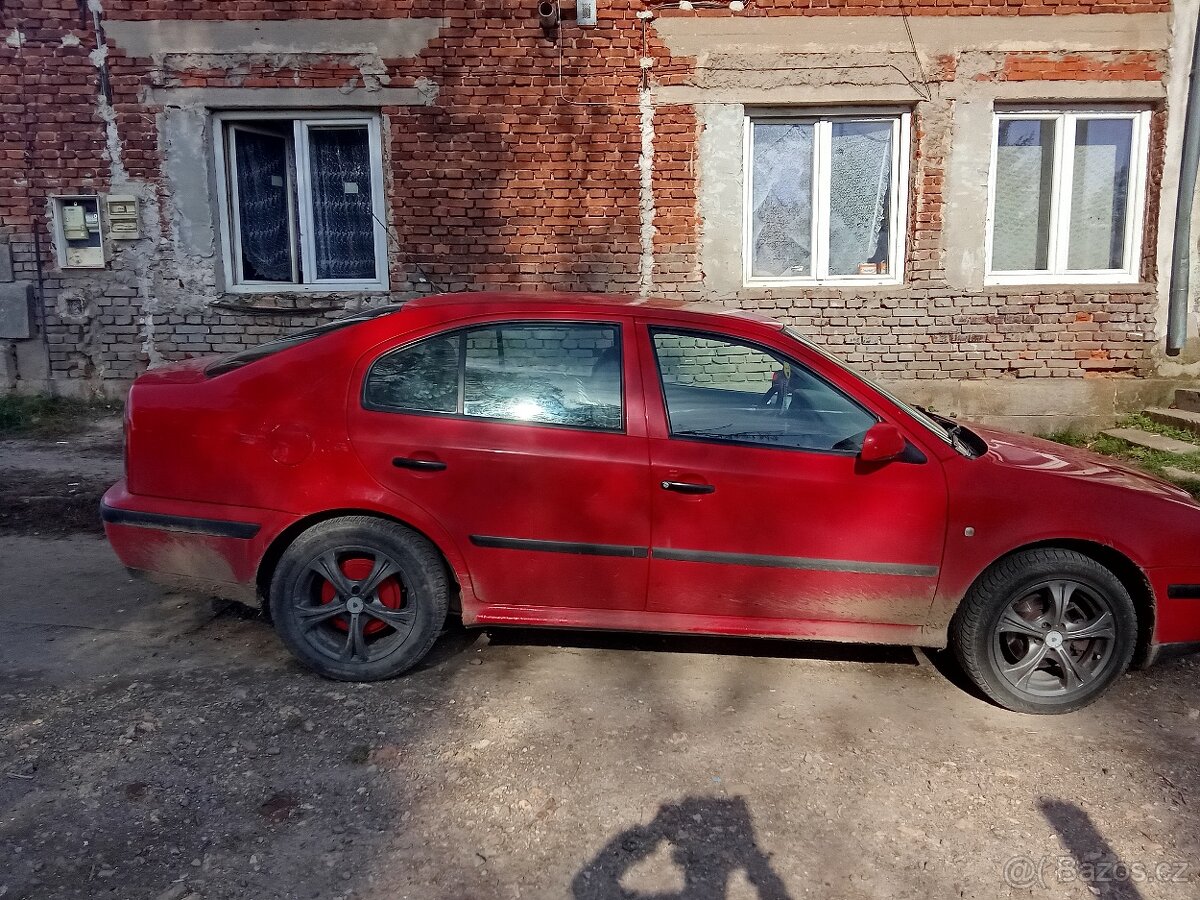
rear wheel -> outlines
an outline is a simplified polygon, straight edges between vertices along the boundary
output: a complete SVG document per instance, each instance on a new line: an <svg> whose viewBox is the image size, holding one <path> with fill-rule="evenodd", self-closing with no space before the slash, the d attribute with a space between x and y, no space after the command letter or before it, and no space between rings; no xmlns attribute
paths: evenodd
<svg viewBox="0 0 1200 900"><path fill-rule="evenodd" d="M1062 548L1021 552L999 562L981 576L962 603L951 626L951 640L956 657L967 675L985 694L1000 705L1016 711L1047 714L1069 712L1094 702L1129 666L1136 643L1136 611L1128 591L1113 573L1091 558Z"/></svg>
<svg viewBox="0 0 1200 900"><path fill-rule="evenodd" d="M367 517L346 517L319 523L296 539L283 554L272 578L269 603L272 620L283 642L302 663L327 678L351 681L373 681L397 676L417 664L433 646L445 622L448 598L448 578L439 552L425 538L400 524Z"/></svg>

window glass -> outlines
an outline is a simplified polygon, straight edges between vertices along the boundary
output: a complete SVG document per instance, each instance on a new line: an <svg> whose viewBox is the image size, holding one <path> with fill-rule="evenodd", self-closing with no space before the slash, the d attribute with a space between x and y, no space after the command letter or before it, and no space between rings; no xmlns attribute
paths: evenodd
<svg viewBox="0 0 1200 900"><path fill-rule="evenodd" d="M989 273L1001 281L1028 283L1039 279L1035 276L1057 276L1062 281L1132 280L1138 276L1139 248L1131 247L1139 232L1141 183L1145 179L1148 114L1141 112L1064 111L1031 114L1003 113L997 117L995 160L992 176L991 253Z"/></svg>
<svg viewBox="0 0 1200 900"><path fill-rule="evenodd" d="M873 116L869 118L823 117L788 119L764 116L750 119L749 188L747 275L753 279L820 282L831 278L879 282L896 279L897 261L892 259L896 236L902 227L897 167L897 143L906 132L906 116Z"/></svg>
<svg viewBox="0 0 1200 900"><path fill-rule="evenodd" d="M887 274L889 262L892 162L892 123L888 121L835 121L831 125L830 207L829 220L829 275Z"/></svg>
<svg viewBox="0 0 1200 900"><path fill-rule="evenodd" d="M1048 267L1051 207L1055 150L1056 120L1013 119L998 122L998 142L996 150L995 201L992 265L995 270L1021 271L1044 270Z"/></svg>
<svg viewBox="0 0 1200 900"><path fill-rule="evenodd" d="M456 334L435 336L385 355L373 365L368 375L364 401L368 407L408 411L452 413L457 412L460 335Z"/></svg>
<svg viewBox="0 0 1200 900"><path fill-rule="evenodd" d="M1076 122L1074 150L1072 201L1069 244L1068 268L1074 270L1117 269L1123 267L1133 126L1131 119L1081 119Z"/></svg>
<svg viewBox="0 0 1200 900"><path fill-rule="evenodd" d="M232 286L248 290L267 290L283 285L318 287L352 282L355 289L374 290L387 287L382 245L384 212L376 208L376 190L383 181L377 119L360 116L333 119L310 114L309 118L276 118L261 114L222 122L225 164L222 172L222 194L228 202L229 220L222 223L222 236L229 257Z"/></svg>
<svg viewBox="0 0 1200 900"><path fill-rule="evenodd" d="M812 276L813 173L814 122L797 123L757 123L753 124L752 243L752 274L756 277Z"/></svg>
<svg viewBox="0 0 1200 900"><path fill-rule="evenodd" d="M237 179L237 211L241 253L241 279L249 281L291 282L295 280L293 235L290 226L292 204L288 138L282 135L236 127L232 133Z"/></svg>
<svg viewBox="0 0 1200 900"><path fill-rule="evenodd" d="M809 370L775 353L730 339L654 329L653 340L672 435L755 444L791 449L858 452L865 432L877 421L873 415Z"/></svg>
<svg viewBox="0 0 1200 900"><path fill-rule="evenodd" d="M463 411L465 415L518 421L615 430L622 429L621 360L617 328L609 325L571 325L513 324L474 329L466 333L466 355Z"/></svg>
<svg viewBox="0 0 1200 900"><path fill-rule="evenodd" d="M318 279L348 279L369 280L375 277L375 228L372 215L371 163L367 127L310 127L309 132L316 274Z"/></svg>

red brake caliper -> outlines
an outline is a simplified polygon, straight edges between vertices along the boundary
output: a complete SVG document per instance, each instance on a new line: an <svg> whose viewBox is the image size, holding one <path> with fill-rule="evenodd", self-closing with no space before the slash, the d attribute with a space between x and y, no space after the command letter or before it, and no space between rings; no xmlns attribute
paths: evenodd
<svg viewBox="0 0 1200 900"><path fill-rule="evenodd" d="M366 556L347 556L341 560L340 567L345 576L353 581L360 581L369 576L374 566L374 559ZM378 596L384 606L394 609L403 607L403 590L396 576L392 576L385 580L378 589ZM336 597L336 592L332 584L325 580L321 586L321 603L332 603ZM369 619L363 633L370 636L389 627L377 619ZM338 616L333 622L334 626L343 631L348 630L349 622L345 616Z"/></svg>

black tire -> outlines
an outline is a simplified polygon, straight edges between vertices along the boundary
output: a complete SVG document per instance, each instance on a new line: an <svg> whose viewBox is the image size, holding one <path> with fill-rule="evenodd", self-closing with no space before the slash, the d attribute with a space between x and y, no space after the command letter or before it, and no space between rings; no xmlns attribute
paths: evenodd
<svg viewBox="0 0 1200 900"><path fill-rule="evenodd" d="M269 605L273 623L282 641L301 663L327 678L345 681L375 681L395 677L417 665L436 642L446 620L449 590L448 575L440 553L427 539L403 525L366 516L352 516L323 521L301 534L284 552L274 572L270 588Z"/></svg>
<svg viewBox="0 0 1200 900"><path fill-rule="evenodd" d="M1129 666L1137 641L1137 617L1133 600L1121 581L1100 563L1078 552L1062 549L1043 549L1020 552L999 561L981 575L958 608L950 627L950 640L956 658L968 678L990 699L1009 710L1035 714L1058 714L1077 710L1095 701Z"/></svg>

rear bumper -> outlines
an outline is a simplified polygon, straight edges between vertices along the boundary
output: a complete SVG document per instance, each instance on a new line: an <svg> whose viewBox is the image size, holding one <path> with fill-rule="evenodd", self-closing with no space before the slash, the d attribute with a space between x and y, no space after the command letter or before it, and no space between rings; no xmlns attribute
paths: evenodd
<svg viewBox="0 0 1200 900"><path fill-rule="evenodd" d="M274 517L259 510L131 495L122 480L110 488L101 501L100 512L107 538L121 562L127 567L168 586L252 601L255 595L257 570L270 534L279 532L262 519Z"/></svg>

